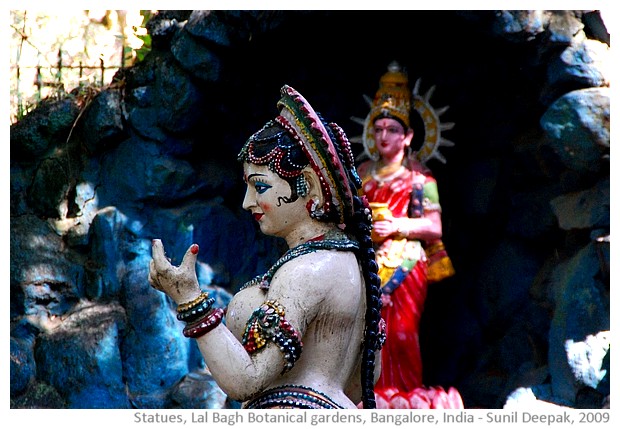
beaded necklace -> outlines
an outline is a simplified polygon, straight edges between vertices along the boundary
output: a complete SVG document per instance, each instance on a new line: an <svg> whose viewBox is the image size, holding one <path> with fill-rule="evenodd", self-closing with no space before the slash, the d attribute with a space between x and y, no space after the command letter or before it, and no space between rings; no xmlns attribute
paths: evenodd
<svg viewBox="0 0 620 429"><path fill-rule="evenodd" d="M351 251L359 249L359 243L346 237L344 234L336 234L341 237L322 236L316 239L312 239L306 242L300 244L290 249L273 264L266 273L257 276L243 285L239 290L258 284L260 289L268 290L272 279L278 269L284 264L297 257L320 250L330 250Z"/></svg>

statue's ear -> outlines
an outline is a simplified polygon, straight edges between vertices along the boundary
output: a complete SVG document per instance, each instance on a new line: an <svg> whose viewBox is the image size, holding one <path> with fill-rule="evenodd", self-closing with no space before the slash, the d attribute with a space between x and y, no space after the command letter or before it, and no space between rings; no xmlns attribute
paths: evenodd
<svg viewBox="0 0 620 429"><path fill-rule="evenodd" d="M414 132L412 128L408 128L405 135L405 147L410 147L411 142L414 136Z"/></svg>
<svg viewBox="0 0 620 429"><path fill-rule="evenodd" d="M308 193L307 198L312 199L318 203L318 208L322 207L325 201L325 197L323 194L319 178L316 172L308 165L303 171L303 175L308 185Z"/></svg>

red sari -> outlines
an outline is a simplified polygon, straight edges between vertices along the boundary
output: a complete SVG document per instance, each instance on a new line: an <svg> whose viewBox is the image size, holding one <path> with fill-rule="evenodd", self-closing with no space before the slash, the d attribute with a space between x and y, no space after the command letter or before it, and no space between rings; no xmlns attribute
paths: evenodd
<svg viewBox="0 0 620 429"><path fill-rule="evenodd" d="M381 352L381 375L375 386L378 408L462 408L462 402L457 391L451 388L448 394L441 388L424 388L422 377L422 364L419 340L419 325L427 294L427 259L420 241L413 239L388 239L375 243L383 293L389 293L390 304L384 305L381 312L386 324L386 340ZM408 217L414 188L436 190L436 182L429 172L422 173L403 166L395 172L382 177L372 172L372 163L368 162L360 166L359 171L363 181L363 191L370 203L385 203L394 218ZM433 209L440 209L435 191L434 204Z"/></svg>

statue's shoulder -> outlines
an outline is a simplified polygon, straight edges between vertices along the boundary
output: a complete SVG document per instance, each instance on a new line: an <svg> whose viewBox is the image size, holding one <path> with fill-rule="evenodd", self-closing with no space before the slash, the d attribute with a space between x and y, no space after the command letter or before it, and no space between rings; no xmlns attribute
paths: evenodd
<svg viewBox="0 0 620 429"><path fill-rule="evenodd" d="M280 285L287 284L286 288L289 290L305 290L312 289L316 291L325 288L326 293L333 283L335 278L341 281L349 279L353 282L355 276L358 272L357 260L352 252L347 252L331 250L317 250L317 251L298 257L282 266L277 274Z"/></svg>

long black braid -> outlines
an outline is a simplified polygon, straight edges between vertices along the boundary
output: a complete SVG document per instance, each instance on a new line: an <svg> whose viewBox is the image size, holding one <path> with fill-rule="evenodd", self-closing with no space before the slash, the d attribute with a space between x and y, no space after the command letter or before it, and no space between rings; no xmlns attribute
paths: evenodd
<svg viewBox="0 0 620 429"><path fill-rule="evenodd" d="M336 123L330 123L326 128L337 149L341 161L346 168L348 175L349 185L353 191L354 214L351 218L345 220L346 227L345 232L356 238L360 245L357 256L361 264L366 287L366 303L364 340L362 346L362 366L361 370L362 402L365 409L376 408L374 390L375 351L381 348L381 342L379 338L379 325L381 317L380 279L377 273L378 267L375 257L375 252L370 235L372 224L371 212L366 200L358 195L361 188L361 182L354 165L354 161L349 142L341 128Z"/></svg>

